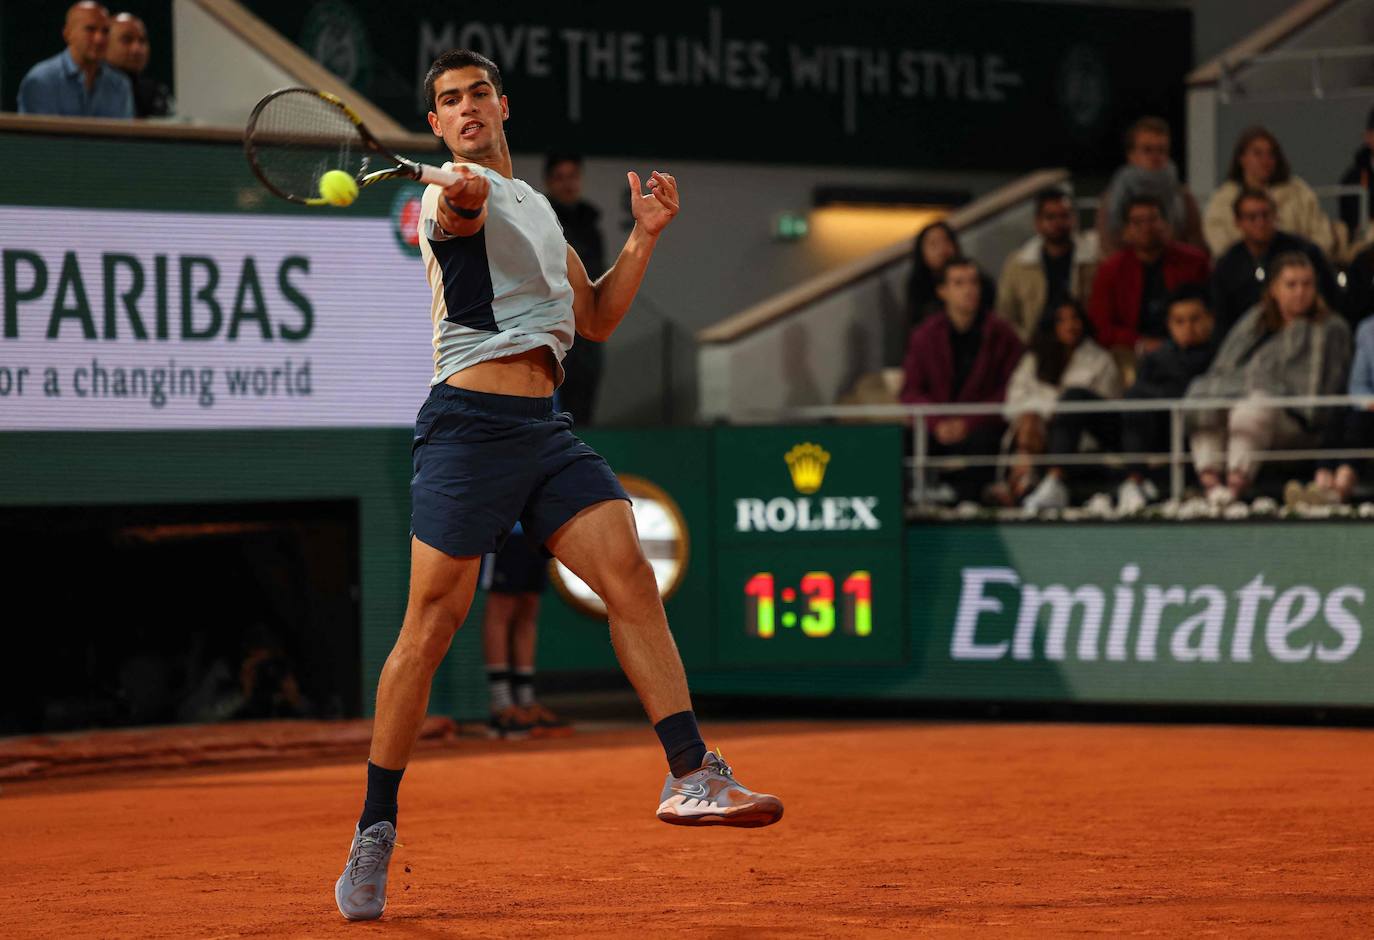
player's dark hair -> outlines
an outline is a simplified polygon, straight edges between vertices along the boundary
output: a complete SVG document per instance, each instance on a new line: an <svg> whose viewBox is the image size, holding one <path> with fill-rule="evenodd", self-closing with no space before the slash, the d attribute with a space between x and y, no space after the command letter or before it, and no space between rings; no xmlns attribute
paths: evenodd
<svg viewBox="0 0 1374 940"><path fill-rule="evenodd" d="M949 273L952 269L957 268L972 267L976 273L982 274L976 262L970 258L961 254L956 254L947 261L940 270L938 276L937 284L943 285L947 282Z"/></svg>
<svg viewBox="0 0 1374 940"><path fill-rule="evenodd" d="M424 82L424 92L426 101L431 109L437 106L435 98L435 85L439 77L447 71L474 66L484 69L498 96L504 94L502 77L499 69L493 61L477 52L461 49L456 49L445 52L435 59L426 74Z"/></svg>
<svg viewBox="0 0 1374 940"><path fill-rule="evenodd" d="M544 165L544 175L546 179L558 165L566 162L570 162L574 164L580 169L583 164L583 158L581 155L568 152L551 152L546 157Z"/></svg>
<svg viewBox="0 0 1374 940"><path fill-rule="evenodd" d="M1140 206L1150 206L1156 209L1161 217L1167 220L1168 216L1163 200L1154 194L1144 193L1137 193L1128 197L1122 205L1121 214L1121 220L1123 224L1128 223L1131 210Z"/></svg>
<svg viewBox="0 0 1374 940"><path fill-rule="evenodd" d="M1071 199L1067 189L1057 186L1049 186L1041 189L1035 193L1034 199L1035 215L1039 214L1048 203Z"/></svg>

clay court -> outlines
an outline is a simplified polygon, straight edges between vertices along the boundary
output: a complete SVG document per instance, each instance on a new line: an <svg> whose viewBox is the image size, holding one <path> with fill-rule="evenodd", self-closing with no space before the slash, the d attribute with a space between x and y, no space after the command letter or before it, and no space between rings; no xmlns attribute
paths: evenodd
<svg viewBox="0 0 1374 940"><path fill-rule="evenodd" d="M784 796L788 815L774 828L682 830L652 818L663 757L647 728L582 733L570 740L501 745L460 739L423 744L406 777L388 911L381 922L349 924L341 919L331 897L361 793L361 747L356 755L196 769L101 773L6 783L2 800L10 870L0 897L0 935L8 937L317 937L359 935L814 937L920 933L935 935L1360 936L1374 924L1374 735L1367 731L1219 727L839 722L715 725L714 732L745 783Z"/></svg>

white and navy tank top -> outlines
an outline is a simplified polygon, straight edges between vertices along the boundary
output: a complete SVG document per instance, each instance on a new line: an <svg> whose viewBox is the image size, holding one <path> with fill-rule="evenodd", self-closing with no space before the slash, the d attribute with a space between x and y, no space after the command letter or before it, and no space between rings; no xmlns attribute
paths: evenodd
<svg viewBox="0 0 1374 940"><path fill-rule="evenodd" d="M562 360L574 342L573 292L567 277L567 244L558 220L546 198L519 179L509 179L489 168L468 164L469 168L484 174L491 183L487 218L480 232L463 238L447 235L437 224L437 208L442 189L432 184L423 193L419 223L419 243L431 289L435 372L430 385L441 384L451 375L482 361L514 355L544 346L554 351L559 385L563 382Z"/></svg>

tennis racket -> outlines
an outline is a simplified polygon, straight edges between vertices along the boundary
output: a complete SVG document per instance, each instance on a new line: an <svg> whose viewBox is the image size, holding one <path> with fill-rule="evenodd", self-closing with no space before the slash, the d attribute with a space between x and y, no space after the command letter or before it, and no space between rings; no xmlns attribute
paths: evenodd
<svg viewBox="0 0 1374 940"><path fill-rule="evenodd" d="M255 176L271 193L294 203L317 207L328 203L319 193L320 178L329 170L340 170L352 176L360 189L384 180L405 179L447 187L460 179L457 173L406 159L387 150L368 129L358 115L339 98L327 92L301 87L278 90L259 100L252 112L244 136L245 153Z"/></svg>

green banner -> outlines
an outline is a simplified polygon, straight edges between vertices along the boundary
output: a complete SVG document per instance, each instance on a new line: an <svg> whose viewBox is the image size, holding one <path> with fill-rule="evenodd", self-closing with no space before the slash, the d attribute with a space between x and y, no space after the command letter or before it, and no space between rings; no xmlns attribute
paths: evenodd
<svg viewBox="0 0 1374 940"><path fill-rule="evenodd" d="M926 527L914 530L910 539L912 632L919 639L922 694L968 698L1026 698L1076 701L1292 704L1374 704L1374 645L1366 641L1374 584L1374 529L1364 523L1270 523L1238 525L984 526Z"/></svg>
<svg viewBox="0 0 1374 940"><path fill-rule="evenodd" d="M1374 644L1367 635L1374 624L1374 528L1363 522L1275 522L1268 523L919 525L906 529L907 595L910 659L901 665L879 666L833 663L825 668L703 671L692 675L694 691L714 693L909 700L1016 701L1213 705L1374 706Z"/></svg>

